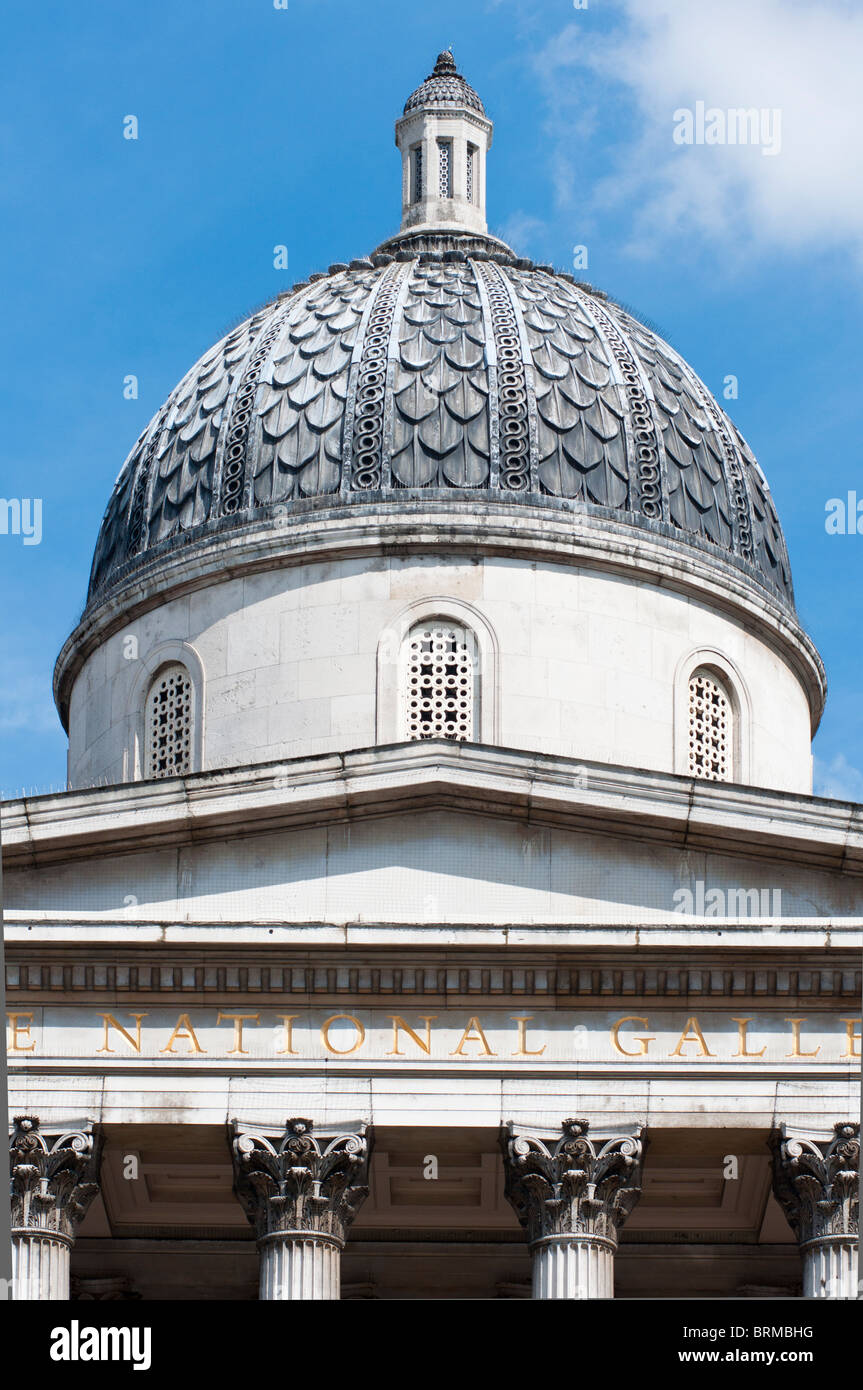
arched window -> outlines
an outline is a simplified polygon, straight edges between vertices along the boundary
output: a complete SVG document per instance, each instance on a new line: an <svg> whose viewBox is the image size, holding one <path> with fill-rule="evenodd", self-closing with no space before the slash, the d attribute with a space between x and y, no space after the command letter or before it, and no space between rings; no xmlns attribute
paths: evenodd
<svg viewBox="0 0 863 1390"><path fill-rule="evenodd" d="M730 690L716 671L702 666L693 671L689 679L688 694L688 771L691 776L716 781L735 781L735 714L734 703Z"/></svg>
<svg viewBox="0 0 863 1390"><path fill-rule="evenodd" d="M473 633L463 626L440 618L414 625L408 633L405 669L405 737L410 740L441 738L472 742L477 736L479 705L477 648Z"/></svg>
<svg viewBox="0 0 863 1390"><path fill-rule="evenodd" d="M148 691L145 704L143 775L147 780L185 775L191 771L192 759L192 709L193 691L191 678L186 668L179 662L162 667L156 675Z"/></svg>

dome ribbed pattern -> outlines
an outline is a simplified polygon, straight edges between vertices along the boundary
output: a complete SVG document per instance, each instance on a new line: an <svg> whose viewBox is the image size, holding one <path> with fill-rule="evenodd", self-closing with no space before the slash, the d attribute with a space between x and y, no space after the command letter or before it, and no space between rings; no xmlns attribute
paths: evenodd
<svg viewBox="0 0 863 1390"><path fill-rule="evenodd" d="M522 501L567 511L577 529L579 515L591 513L652 532L734 560L758 584L791 608L793 599L786 546L766 481L741 435L697 376L669 345L611 300L546 267L487 250L477 237L474 255L440 237L437 250L375 255L313 278L240 324L194 366L144 431L120 474L100 531L92 568L90 600L101 597L147 561L180 545L214 544L228 530L331 501L342 506L403 499Z"/></svg>

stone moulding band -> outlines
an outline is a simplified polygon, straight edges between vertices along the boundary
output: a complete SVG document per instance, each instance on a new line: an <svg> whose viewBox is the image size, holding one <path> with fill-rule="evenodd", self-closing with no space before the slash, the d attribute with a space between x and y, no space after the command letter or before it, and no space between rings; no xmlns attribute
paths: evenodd
<svg viewBox="0 0 863 1390"><path fill-rule="evenodd" d="M214 582L219 575L251 573L339 558L351 559L373 554L417 553L439 546L442 533L453 552L464 548L490 555L528 556L537 563L583 565L699 597L738 617L744 613L746 625L789 663L802 682L810 704L812 731L818 730L826 696L826 678L820 657L794 615L764 588L757 599L746 563L738 556L723 556L674 539L665 523L657 523L656 535L587 508L544 507L539 498L513 506L499 497L422 497L408 492L397 507L372 491L362 509L343 500L248 526L222 532L220 546L212 546L213 533L203 530L199 543L151 553L145 563L89 610L63 647L55 666L54 695L65 728L72 685L87 656L105 639L151 609Z"/></svg>
<svg viewBox="0 0 863 1390"><path fill-rule="evenodd" d="M42 1241L64 1246L70 1249L75 1245L75 1236L68 1235L61 1231L45 1228L23 1227L16 1226L11 1229L12 1238L19 1238L34 1241Z"/></svg>
<svg viewBox="0 0 863 1390"><path fill-rule="evenodd" d="M577 1245L582 1247L589 1246L614 1254L618 1248L617 1243L609 1238L586 1232L570 1232L554 1235L546 1235L538 1238L530 1243L528 1248L532 1254L544 1248Z"/></svg>
<svg viewBox="0 0 863 1390"><path fill-rule="evenodd" d="M842 1233L829 1234L809 1239L800 1243L799 1248L801 1253L814 1249L823 1249L827 1247L837 1247L846 1248L850 1245L857 1246L858 1236L856 1230Z"/></svg>
<svg viewBox="0 0 863 1390"><path fill-rule="evenodd" d="M292 1241L330 1247L340 1251L344 1249L345 1241L335 1234L316 1232L312 1230L291 1229L270 1232L258 1237L256 1243L259 1250L270 1245L281 1245Z"/></svg>

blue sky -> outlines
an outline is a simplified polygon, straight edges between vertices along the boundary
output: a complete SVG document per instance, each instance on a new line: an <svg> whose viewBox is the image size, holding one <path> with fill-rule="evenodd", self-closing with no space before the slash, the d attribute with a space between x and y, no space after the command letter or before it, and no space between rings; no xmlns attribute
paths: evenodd
<svg viewBox="0 0 863 1390"><path fill-rule="evenodd" d="M308 272L367 252L398 227L400 176L392 125L406 97L448 44L496 123L488 174L490 226L524 253L569 269L575 244L588 246L586 277L658 327L720 397L726 375L738 377L739 397L726 403L770 479L791 552L799 613L825 659L832 692L816 745L816 790L863 801L860 638L863 537L826 534L825 502L862 487L859 323L863 285L863 201L858 170L862 123L863 17L853 0L728 0L721 6L682 0L588 0L587 6L514 0L410 6L388 0L289 0L285 10L266 0L151 0L144 6L43 2L7 9L5 90L0 119L3 295L7 320L0 374L5 424L0 450L0 496L42 498L42 543L1 534L0 785L6 795L64 784L66 743L49 695L54 657L83 608L93 545L113 481L139 432L190 364L237 319ZM781 149L772 157L755 148L674 145L673 112L701 101L713 106L781 110ZM288 271L272 266L276 244L288 246ZM139 139L123 139L123 120L137 115ZM124 400L124 377L138 376L138 399Z"/></svg>

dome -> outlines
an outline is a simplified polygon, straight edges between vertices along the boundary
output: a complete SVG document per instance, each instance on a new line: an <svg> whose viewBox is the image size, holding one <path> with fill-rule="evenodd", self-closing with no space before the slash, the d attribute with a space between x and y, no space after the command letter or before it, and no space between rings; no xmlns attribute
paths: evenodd
<svg viewBox="0 0 863 1390"><path fill-rule="evenodd" d="M457 71L452 52L444 51L438 57L433 71L408 99L404 107L404 114L433 105L440 106L469 107L484 115L484 107L478 94Z"/></svg>
<svg viewBox="0 0 863 1390"><path fill-rule="evenodd" d="M333 504L360 509L367 501L514 502L564 511L576 531L592 515L620 521L633 533L685 543L735 564L752 582L790 607L794 601L785 542L764 476L741 435L690 366L660 337L605 295L547 267L488 248L489 238L447 235L424 238L419 252L406 236L401 248L331 267L249 317L202 357L178 385L137 442L119 476L98 537L90 584L91 602L165 551L217 544L226 530Z"/></svg>
<svg viewBox="0 0 863 1390"><path fill-rule="evenodd" d="M56 659L54 696L69 737L69 783L82 786L344 753L430 736L681 776L706 767L717 779L811 793L811 740L825 702L824 666L796 616L787 551L768 485L751 451L710 391L675 349L623 305L569 273L522 257L487 228L486 171L493 126L445 53L394 124L401 165L401 228L369 254L312 274L244 319L192 366L144 430L119 474L98 536L85 611Z"/></svg>
<svg viewBox="0 0 863 1390"><path fill-rule="evenodd" d="M786 546L765 478L741 435L693 370L665 341L607 295L547 265L536 265L487 232L485 164L493 133L479 98L443 51L431 75L410 96L395 128L402 159L402 225L371 254L311 276L242 322L192 367L144 431L120 473L96 545L89 591L91 607L167 557L233 544L238 532L290 526L313 511L391 507L392 516L408 507L512 509L567 520L575 537L610 523L637 542L649 534L651 555L666 542L680 566L680 543L760 594L792 610L793 596Z"/></svg>

